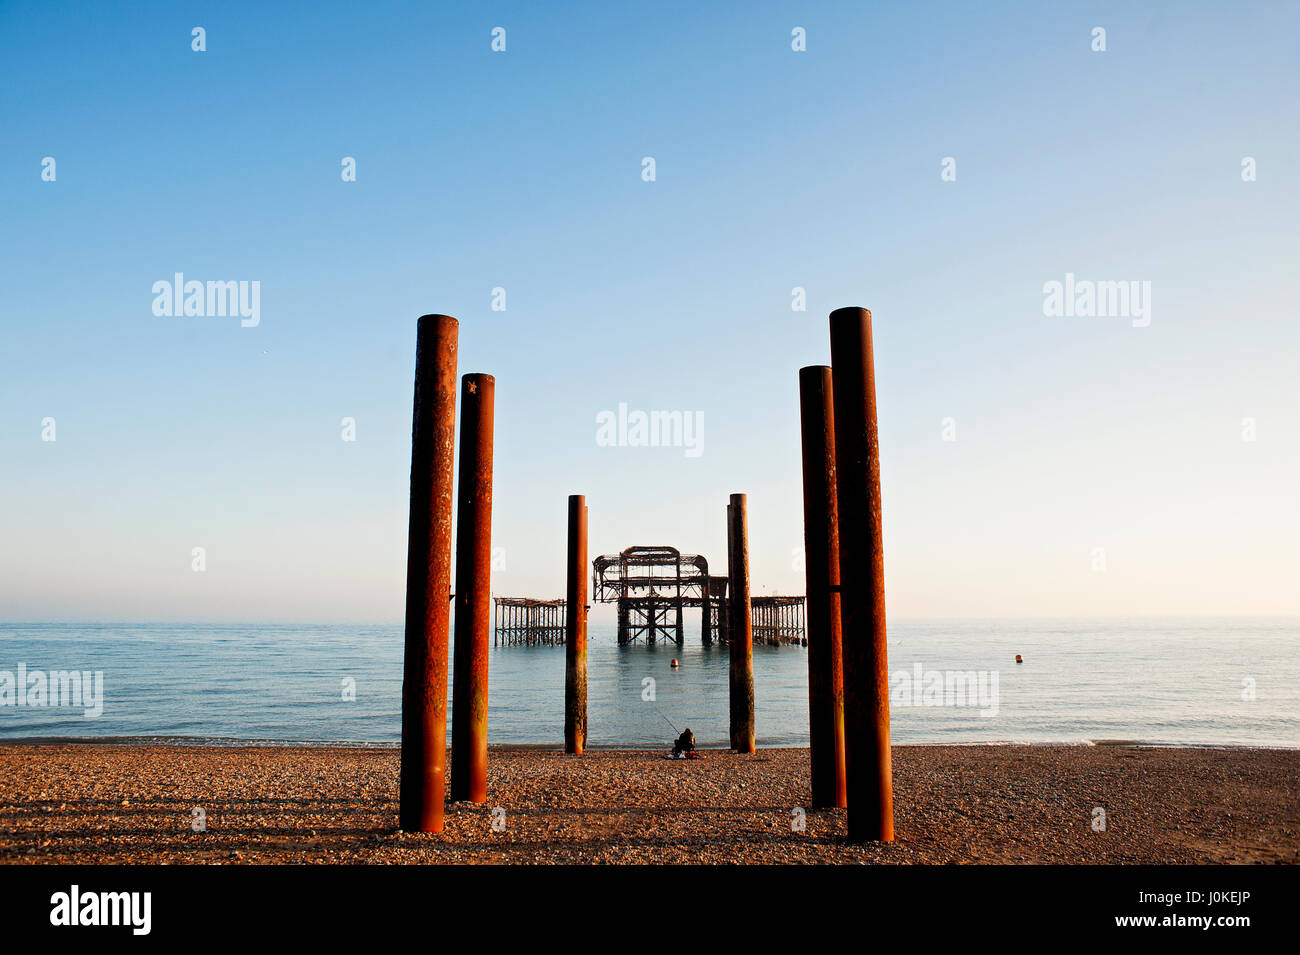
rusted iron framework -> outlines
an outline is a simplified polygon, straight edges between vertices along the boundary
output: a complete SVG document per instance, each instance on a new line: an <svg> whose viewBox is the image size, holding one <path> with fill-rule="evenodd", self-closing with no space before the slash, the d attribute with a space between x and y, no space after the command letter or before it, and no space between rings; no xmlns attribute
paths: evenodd
<svg viewBox="0 0 1300 955"><path fill-rule="evenodd" d="M545 601L531 598L495 597L493 646L538 645L565 645L565 599Z"/></svg>
<svg viewBox="0 0 1300 955"><path fill-rule="evenodd" d="M702 629L706 646L713 638L725 646L729 643L730 621L727 591L729 581L727 575L709 575L708 580L708 588L709 599L702 611Z"/></svg>
<svg viewBox="0 0 1300 955"><path fill-rule="evenodd" d="M708 561L701 555L684 554L670 546L632 546L617 554L603 555L593 560L593 601L618 604L618 644L641 642L652 645L661 640L684 641L683 610L689 608L701 607L701 629L703 644L728 643L731 628L728 595L729 577L709 574ZM751 617L754 643L775 645L804 643L805 629L803 596L766 596L751 599Z"/></svg>
<svg viewBox="0 0 1300 955"><path fill-rule="evenodd" d="M755 644L778 645L805 643L805 598L801 596L757 596L751 598L752 639Z"/></svg>
<svg viewBox="0 0 1300 955"><path fill-rule="evenodd" d="M661 637L683 644L683 609L699 606L702 610L702 640L707 645L718 639L725 641L725 613L714 608L726 594L726 577L710 577L706 558L698 555L683 554L676 548L665 546L632 546L617 554L603 555L592 561L594 601L618 604L618 643L622 645L640 641L653 645Z"/></svg>

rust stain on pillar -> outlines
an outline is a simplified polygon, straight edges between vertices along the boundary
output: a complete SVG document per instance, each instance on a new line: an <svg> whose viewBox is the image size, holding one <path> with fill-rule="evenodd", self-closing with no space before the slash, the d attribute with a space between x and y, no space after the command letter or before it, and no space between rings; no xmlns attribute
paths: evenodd
<svg viewBox="0 0 1300 955"><path fill-rule="evenodd" d="M799 369L801 418L809 680L811 787L813 808L846 807L846 799L838 521L832 375L830 366L812 366Z"/></svg>
<svg viewBox="0 0 1300 955"><path fill-rule="evenodd" d="M458 483L453 686L451 798L482 803L487 799L487 732L489 689L488 640L490 610L491 536L493 475L494 377L486 374L468 374L462 377L460 450Z"/></svg>
<svg viewBox="0 0 1300 955"><path fill-rule="evenodd" d="M834 421L837 473L844 706L849 839L854 840L894 840L882 532L882 514L871 314L866 308L840 308L830 314Z"/></svg>
<svg viewBox="0 0 1300 955"><path fill-rule="evenodd" d="M453 482L458 322L448 315L427 315L418 319L414 395L402 710L402 738L399 789L399 822L406 831L442 832L445 784L450 566L452 539Z"/></svg>
<svg viewBox="0 0 1300 955"><path fill-rule="evenodd" d="M566 645L565 716L565 753L584 754L587 737L587 528L588 514L584 495L571 495L568 499L568 526L565 637Z"/></svg>
<svg viewBox="0 0 1300 955"><path fill-rule="evenodd" d="M729 646L730 724L731 749L743 753L756 752L751 607L747 531L747 499L745 494L732 494L728 508L729 576L731 635Z"/></svg>

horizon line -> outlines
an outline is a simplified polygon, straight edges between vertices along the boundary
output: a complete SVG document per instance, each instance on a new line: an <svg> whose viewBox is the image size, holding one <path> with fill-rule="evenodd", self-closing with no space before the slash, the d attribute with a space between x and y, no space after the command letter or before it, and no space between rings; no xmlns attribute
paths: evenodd
<svg viewBox="0 0 1300 955"><path fill-rule="evenodd" d="M245 619L175 619L68 619L62 620L28 619L0 620L0 627L39 625L49 626L94 624L108 626L153 625L259 626L405 626L403 619L387 620L342 619L334 620L284 619L249 620ZM1050 615L944 616L901 615L887 620L912 622L1035 621L1170 620L1232 620L1239 619L1262 620L1300 620L1300 612L1288 613L1144 614Z"/></svg>

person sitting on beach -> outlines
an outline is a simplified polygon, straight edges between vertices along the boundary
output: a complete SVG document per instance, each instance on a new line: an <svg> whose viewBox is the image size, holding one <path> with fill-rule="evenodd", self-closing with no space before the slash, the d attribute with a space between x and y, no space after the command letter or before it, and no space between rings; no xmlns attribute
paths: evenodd
<svg viewBox="0 0 1300 955"><path fill-rule="evenodd" d="M687 727L674 742L672 754L673 758L694 758L695 743L695 739L691 730Z"/></svg>

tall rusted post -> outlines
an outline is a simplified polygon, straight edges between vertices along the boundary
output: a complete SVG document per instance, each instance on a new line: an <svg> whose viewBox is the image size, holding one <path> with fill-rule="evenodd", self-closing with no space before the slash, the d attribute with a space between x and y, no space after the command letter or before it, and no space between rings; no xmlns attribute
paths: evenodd
<svg viewBox="0 0 1300 955"><path fill-rule="evenodd" d="M568 500L568 524L566 613L565 753L584 754L587 737L587 552L587 508L584 495L571 495Z"/></svg>
<svg viewBox="0 0 1300 955"><path fill-rule="evenodd" d="M457 548L455 598L451 799L483 803L487 797L487 731L489 688L488 645L490 590L494 406L494 377L487 374L467 374L462 378L457 520Z"/></svg>
<svg viewBox="0 0 1300 955"><path fill-rule="evenodd" d="M812 366L799 369L802 447L804 527L807 607L806 637L808 646L811 784L813 808L846 807L843 692L836 462L831 367Z"/></svg>
<svg viewBox="0 0 1300 955"><path fill-rule="evenodd" d="M443 826L446 744L450 562L452 543L453 478L458 322L446 315L427 315L418 319L414 395L402 716L402 740L399 787L399 822L405 831L442 832Z"/></svg>
<svg viewBox="0 0 1300 955"><path fill-rule="evenodd" d="M837 308L830 316L839 542L846 766L849 839L893 841L892 781L879 456L871 315L865 308Z"/></svg>
<svg viewBox="0 0 1300 955"><path fill-rule="evenodd" d="M729 502L726 506L726 532L727 536L726 547L728 587L726 597L724 601L725 611L728 621L728 679L729 727L734 725L734 718L729 715L734 712L733 700L737 698L736 681L736 669L734 665L729 643L730 635L731 602L736 590L734 583L735 571L734 527L732 513L732 507Z"/></svg>
<svg viewBox="0 0 1300 955"><path fill-rule="evenodd" d="M753 650L747 531L747 499L745 494L732 494L728 508L729 528L729 585L731 609L731 633L729 646L730 720L731 749L742 753L755 753L755 730Z"/></svg>

